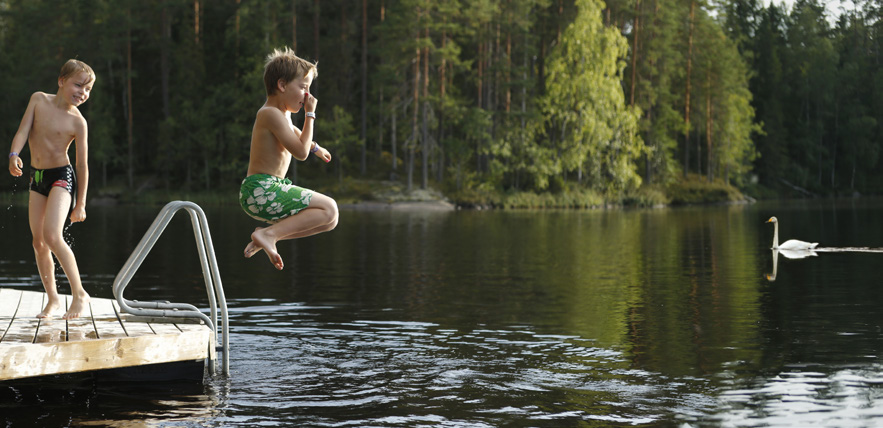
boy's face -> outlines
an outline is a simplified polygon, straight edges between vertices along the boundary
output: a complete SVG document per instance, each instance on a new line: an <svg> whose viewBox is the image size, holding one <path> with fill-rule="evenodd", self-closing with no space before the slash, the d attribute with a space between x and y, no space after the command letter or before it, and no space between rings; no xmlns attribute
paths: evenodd
<svg viewBox="0 0 883 428"><path fill-rule="evenodd" d="M82 71L74 75L64 79L59 79L59 94L63 96L65 101L76 107L82 105L89 97L95 80L87 73Z"/></svg>
<svg viewBox="0 0 883 428"><path fill-rule="evenodd" d="M292 80L283 86L280 80L280 85L287 104L290 110L295 113L299 112L303 105L308 94L313 78L312 73L308 73L306 76Z"/></svg>

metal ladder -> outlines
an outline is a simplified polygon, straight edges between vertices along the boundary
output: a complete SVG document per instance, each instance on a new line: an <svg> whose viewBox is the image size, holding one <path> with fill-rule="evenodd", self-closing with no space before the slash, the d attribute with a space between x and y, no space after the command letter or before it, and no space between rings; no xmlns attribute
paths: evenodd
<svg viewBox="0 0 883 428"><path fill-rule="evenodd" d="M199 206L190 201L172 201L163 208L117 275L113 284L113 293L123 312L138 316L155 317L196 318L205 322L213 331L216 344L221 343L217 350L222 353L221 373L229 375L229 325L227 307L208 224L205 214ZM186 210L190 215L210 306L210 317L206 315L194 306L189 304L152 301L144 302L125 299L123 293L137 270L173 217L180 210ZM222 326L220 343L217 322L220 308L220 319ZM214 361L209 358L209 369L211 374L215 373Z"/></svg>

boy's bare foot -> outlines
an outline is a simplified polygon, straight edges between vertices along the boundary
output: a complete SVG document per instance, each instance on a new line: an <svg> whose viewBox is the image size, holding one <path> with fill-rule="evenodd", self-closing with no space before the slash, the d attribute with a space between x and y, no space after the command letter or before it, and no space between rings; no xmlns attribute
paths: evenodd
<svg viewBox="0 0 883 428"><path fill-rule="evenodd" d="M253 241L252 241L245 247L244 254L245 258L250 258L254 255L264 249ZM259 227L255 228L255 232L264 229Z"/></svg>
<svg viewBox="0 0 883 428"><path fill-rule="evenodd" d="M78 318L84 311L90 300L90 296L85 292L81 295L75 295L72 300L71 304L67 312L63 315L62 319L70 320Z"/></svg>
<svg viewBox="0 0 883 428"><path fill-rule="evenodd" d="M54 300L50 299L49 301L43 309L36 317L42 319L51 317L56 311L60 309L61 305L60 300L56 299Z"/></svg>
<svg viewBox="0 0 883 428"><path fill-rule="evenodd" d="M271 238L267 237L265 229L258 228L251 236L253 243L263 249L268 256L271 262L278 270L282 270L284 266L283 260L276 250L275 242Z"/></svg>

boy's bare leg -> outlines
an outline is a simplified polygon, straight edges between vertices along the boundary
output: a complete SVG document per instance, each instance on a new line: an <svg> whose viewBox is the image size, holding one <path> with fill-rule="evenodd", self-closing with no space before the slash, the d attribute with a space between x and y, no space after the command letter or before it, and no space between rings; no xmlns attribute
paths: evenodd
<svg viewBox="0 0 883 428"><path fill-rule="evenodd" d="M276 242L283 239L294 239L333 229L337 225L338 215L337 205L334 200L324 195L316 193L314 194L309 207L295 215L288 217L269 227L256 229L251 236L254 244L252 248L257 247L262 248L267 254L272 264L279 270L283 268L284 264L276 249Z"/></svg>
<svg viewBox="0 0 883 428"><path fill-rule="evenodd" d="M71 305L63 316L64 319L75 319L83 312L91 297L83 288L77 263L73 252L63 238L63 227L68 214L72 195L63 188L52 188L45 209L45 216L43 222L43 238L50 251L54 253L65 273L71 287L72 297Z"/></svg>
<svg viewBox="0 0 883 428"><path fill-rule="evenodd" d="M48 198L32 190L29 194L29 222L33 238L33 246L39 274L47 296L47 302L43 309L37 316L39 318L47 318L57 311L63 308L63 303L59 296L56 288L55 271L55 267L51 252L43 236L43 225Z"/></svg>

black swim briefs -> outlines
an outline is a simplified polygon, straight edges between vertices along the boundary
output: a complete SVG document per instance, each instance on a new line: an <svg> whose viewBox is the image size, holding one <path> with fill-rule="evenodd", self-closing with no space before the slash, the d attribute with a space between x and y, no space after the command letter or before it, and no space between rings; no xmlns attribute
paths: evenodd
<svg viewBox="0 0 883 428"><path fill-rule="evenodd" d="M65 189L72 195L72 199L75 199L76 193L76 177L74 169L70 164L65 166L43 170L30 167L30 184L29 189L40 194L48 197L53 187L60 187Z"/></svg>

